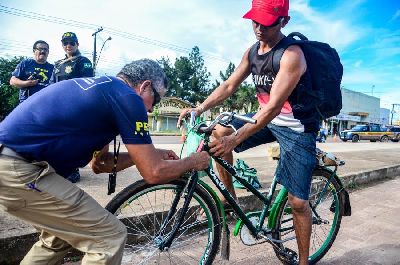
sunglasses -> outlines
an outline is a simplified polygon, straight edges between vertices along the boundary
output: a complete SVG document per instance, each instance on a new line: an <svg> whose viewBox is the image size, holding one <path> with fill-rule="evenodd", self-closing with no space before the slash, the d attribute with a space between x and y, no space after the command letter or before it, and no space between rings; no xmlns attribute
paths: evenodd
<svg viewBox="0 0 400 265"><path fill-rule="evenodd" d="M275 27L280 24L283 18L284 17L278 17L278 19L272 24L268 26L263 25L259 23L258 22L253 20L253 22L256 26L256 27L260 26L261 29L266 29Z"/></svg>
<svg viewBox="0 0 400 265"><path fill-rule="evenodd" d="M66 45L75 46L76 44L76 42L67 41L63 41L65 42L62 42L63 46L68 46Z"/></svg>

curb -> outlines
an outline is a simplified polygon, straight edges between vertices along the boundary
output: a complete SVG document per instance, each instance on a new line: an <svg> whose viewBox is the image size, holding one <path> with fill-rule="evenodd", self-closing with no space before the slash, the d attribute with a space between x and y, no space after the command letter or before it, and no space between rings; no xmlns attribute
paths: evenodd
<svg viewBox="0 0 400 265"><path fill-rule="evenodd" d="M0 265L12 265L17 264L24 256L38 239L38 233L32 233L1 239L0 240ZM367 171L363 171L344 175L340 177L344 186L351 189L355 187L383 180L389 178L400 176L400 165L393 166L388 166L383 168ZM248 211L255 206L254 202L255 200L254 195L249 195L243 194L241 197L241 204L244 208L244 210Z"/></svg>

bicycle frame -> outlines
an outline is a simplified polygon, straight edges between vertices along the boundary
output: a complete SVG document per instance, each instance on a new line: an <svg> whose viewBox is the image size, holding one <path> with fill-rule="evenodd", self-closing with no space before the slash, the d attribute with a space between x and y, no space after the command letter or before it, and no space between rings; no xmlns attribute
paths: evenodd
<svg viewBox="0 0 400 265"><path fill-rule="evenodd" d="M249 191L259 199L263 204L262 210L255 212L245 213L233 197L231 193L227 190L222 181L210 166L204 171L231 206L239 218L234 231L236 237L243 223L246 226L254 238L259 238L261 231L264 238L271 243L280 243L292 239L287 239L283 241L272 239L271 234L276 225L280 208L283 202L288 197L288 190L283 186L274 200L274 195L277 185L277 181L275 175L267 195L265 196L249 183L240 177L234 167L220 157L216 157L211 155L213 160L220 165L233 177L238 181ZM191 185L201 185L207 190L216 202L223 218L223 225L226 226L225 217L222 204L219 198L213 189L202 181L197 178L196 171L189 179L187 190L193 190ZM212 130L200 130L203 123L199 123L191 129L197 134L203 138L197 148L196 152L205 151L209 151L208 145ZM336 174L337 165L333 172L325 167L320 167L329 171L331 175L328 182L324 187L321 197L317 198L317 202L321 201L322 195L326 192L331 179L335 178L342 187L340 180ZM255 224L250 220L254 216L259 217L258 222ZM192 194L189 193L187 199L191 200ZM317 217L318 215L313 207L312 210ZM263 225L268 217L266 226ZM193 176L195 180L193 182Z"/></svg>
<svg viewBox="0 0 400 265"><path fill-rule="evenodd" d="M273 206L270 210L270 206L272 201L273 195L276 189L277 183L275 177L272 182L271 187L266 197L250 184L238 176L238 174L231 164L219 157L213 157L214 161L215 161L219 164L226 170L261 201L262 201L264 205L262 210L258 224L256 226L250 221L248 216L244 213L231 194L226 188L219 177L216 174L213 169L209 168L205 170L208 176L217 188L222 194L232 207L240 219L247 227L255 238L262 229L262 225L267 217L272 217L274 221L277 214L277 207L280 203L287 195L287 190L284 188L282 189L274 202ZM272 230L272 222L268 222L268 228Z"/></svg>

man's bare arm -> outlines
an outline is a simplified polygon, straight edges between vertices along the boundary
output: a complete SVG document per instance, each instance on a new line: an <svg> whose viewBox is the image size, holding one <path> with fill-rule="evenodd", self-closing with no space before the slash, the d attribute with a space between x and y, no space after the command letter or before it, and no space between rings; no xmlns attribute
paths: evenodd
<svg viewBox="0 0 400 265"><path fill-rule="evenodd" d="M34 79L22 80L14 76L12 76L10 80L10 85L11 85L17 88L26 88L37 85L38 84L38 80Z"/></svg>
<svg viewBox="0 0 400 265"><path fill-rule="evenodd" d="M235 92L238 87L250 74L249 63L248 58L249 48L244 54L240 63L238 66L229 78L218 86L199 107L192 109L183 109L178 119L178 128L181 121L186 115L192 111L196 111L196 116L198 116L206 110L210 109L216 106L221 103Z"/></svg>
<svg viewBox="0 0 400 265"><path fill-rule="evenodd" d="M270 95L270 101L255 114L253 118L257 120L257 124L246 124L238 130L238 134L236 136L233 134L229 136L221 138L219 142L215 141L210 144L211 149L209 150L216 155L222 155L231 152L235 147L246 139L251 135L263 128L274 118L279 114L283 105L296 86L307 67L303 52L299 46L290 46L283 54L280 64L280 69L271 88Z"/></svg>
<svg viewBox="0 0 400 265"><path fill-rule="evenodd" d="M186 172L190 170L201 170L208 167L209 158L210 158L207 152L194 153L187 157L182 159L178 159L173 155L166 159L165 152L155 148L152 144L132 145L128 144L126 147L131 158L134 162L141 175L145 181L151 184L166 183L178 178L182 176Z"/></svg>

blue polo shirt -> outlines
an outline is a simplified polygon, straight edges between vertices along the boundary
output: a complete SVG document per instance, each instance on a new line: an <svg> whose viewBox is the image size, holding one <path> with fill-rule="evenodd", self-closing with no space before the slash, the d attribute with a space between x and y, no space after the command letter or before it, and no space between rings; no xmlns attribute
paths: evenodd
<svg viewBox="0 0 400 265"><path fill-rule="evenodd" d="M54 66L47 62L43 64L39 64L33 59L25 59L20 62L17 66L15 70L13 71L12 76L16 77L21 80L26 81L33 74L39 77L39 81L37 85L27 88L21 88L19 91L19 101L21 102L25 100L30 96L49 85L50 78L51 78Z"/></svg>
<svg viewBox="0 0 400 265"><path fill-rule="evenodd" d="M147 112L142 99L134 90L115 77L101 76L100 77L80 78L63 81L51 85L43 89L16 107L0 124L0 142L29 159L48 162L61 176L68 176L75 168L86 166L91 159L94 151L99 150L112 141L115 136L120 134L124 144L151 144L151 139L149 133Z"/></svg>

